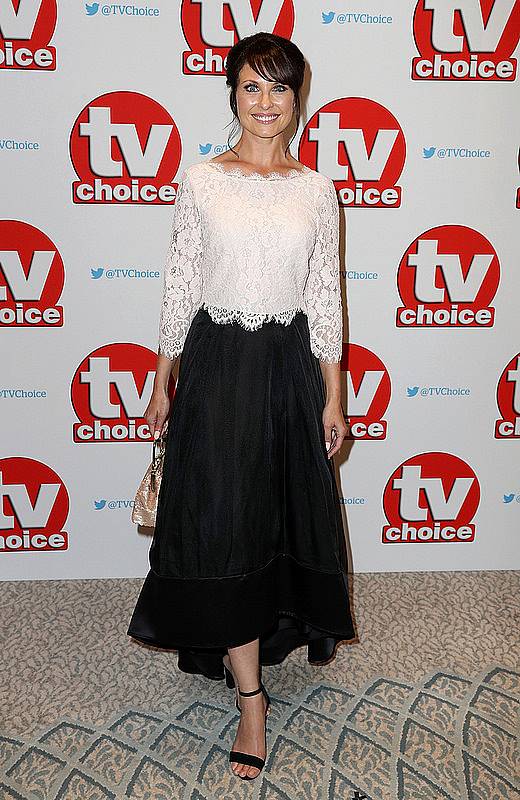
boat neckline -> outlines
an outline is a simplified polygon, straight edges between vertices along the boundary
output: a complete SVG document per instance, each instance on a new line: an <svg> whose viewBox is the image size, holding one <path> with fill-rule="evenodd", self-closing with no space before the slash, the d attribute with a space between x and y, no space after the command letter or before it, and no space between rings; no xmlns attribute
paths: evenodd
<svg viewBox="0 0 520 800"><path fill-rule="evenodd" d="M234 166L227 170L222 163L209 160L204 163L222 173L231 177L237 177L245 179L278 180L289 180L305 176L314 171L304 163L303 169L292 168L285 173L274 170L267 173L260 173L256 171L248 173L244 173L238 166Z"/></svg>

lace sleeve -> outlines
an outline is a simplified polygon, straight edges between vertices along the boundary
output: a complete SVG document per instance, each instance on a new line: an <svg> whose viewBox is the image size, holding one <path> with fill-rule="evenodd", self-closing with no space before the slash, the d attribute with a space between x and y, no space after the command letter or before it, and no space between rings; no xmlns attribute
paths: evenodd
<svg viewBox="0 0 520 800"><path fill-rule="evenodd" d="M339 267L339 206L333 181L329 179L324 194L320 199L317 211L317 232L315 244L309 260L309 272L303 292L306 311L309 326L311 350L319 360L329 363L335 363L341 361L343 330Z"/></svg>
<svg viewBox="0 0 520 800"><path fill-rule="evenodd" d="M159 352L172 360L181 353L190 324L201 303L202 293L202 272L201 267L202 245L202 235L199 212L195 200L193 188L185 169L179 182L173 213L169 248L164 269L163 292L159 326Z"/></svg>

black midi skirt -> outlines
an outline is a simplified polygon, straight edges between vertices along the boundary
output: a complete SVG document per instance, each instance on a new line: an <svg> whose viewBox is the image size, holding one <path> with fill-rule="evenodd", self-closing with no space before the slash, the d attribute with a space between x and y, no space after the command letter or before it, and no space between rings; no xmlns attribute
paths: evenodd
<svg viewBox="0 0 520 800"><path fill-rule="evenodd" d="M334 654L338 641L354 638L347 582L348 565L341 511L332 460L327 458L322 418L326 389L318 360L311 351L307 316L300 310L288 325L271 320L251 332L235 321L225 324L216 323L202 306L192 320L180 358L178 379L171 406L154 533L149 553L150 569L144 581L128 627L128 635L146 644L178 650L178 669L216 679L224 678L222 658L228 649L259 638L259 660L262 665L280 664L293 649L306 644L309 663L327 662Z"/></svg>

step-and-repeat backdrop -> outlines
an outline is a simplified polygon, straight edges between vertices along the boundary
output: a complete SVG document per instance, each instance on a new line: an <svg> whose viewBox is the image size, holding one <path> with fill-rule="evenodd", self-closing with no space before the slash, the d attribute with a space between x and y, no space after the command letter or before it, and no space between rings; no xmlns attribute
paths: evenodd
<svg viewBox="0 0 520 800"><path fill-rule="evenodd" d="M156 360L162 279L176 189L183 167L226 150L232 117L224 78L227 51L237 40L257 31L270 31L296 41L310 64L302 120L291 149L296 158L334 179L341 208L345 341L341 375L352 436L335 462L355 571L512 569L520 567L520 358L519 165L520 97L517 57L520 28L520 3L510 0L331 1L321 4L299 0L140 0L118 3L47 0L0 0L1 164L0 324L1 328L0 576L5 580L145 576L151 535L131 523L133 495L151 457L150 433L142 417L150 396Z"/></svg>

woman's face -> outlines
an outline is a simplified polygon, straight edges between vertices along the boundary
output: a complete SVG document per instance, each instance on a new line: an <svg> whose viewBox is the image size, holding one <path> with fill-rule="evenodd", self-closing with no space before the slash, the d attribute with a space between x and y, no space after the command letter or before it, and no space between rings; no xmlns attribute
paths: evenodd
<svg viewBox="0 0 520 800"><path fill-rule="evenodd" d="M291 122L294 111L294 93L289 86L277 82L267 81L263 78L246 63L240 71L236 92L237 109L240 122L243 128L258 136L270 138L280 134Z"/></svg>

